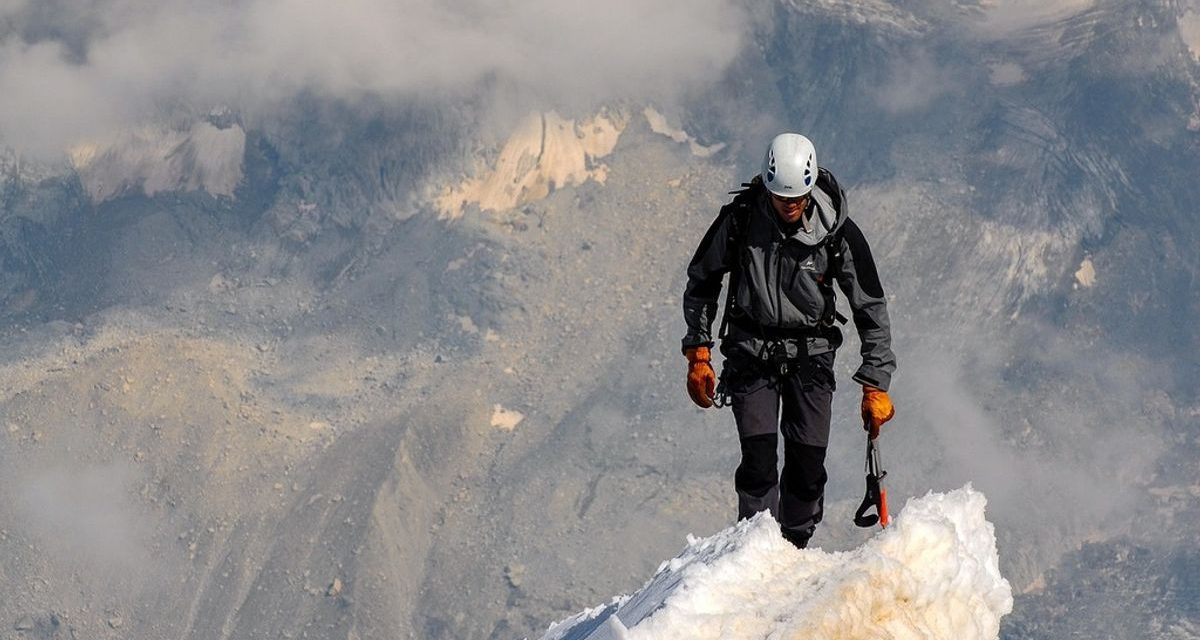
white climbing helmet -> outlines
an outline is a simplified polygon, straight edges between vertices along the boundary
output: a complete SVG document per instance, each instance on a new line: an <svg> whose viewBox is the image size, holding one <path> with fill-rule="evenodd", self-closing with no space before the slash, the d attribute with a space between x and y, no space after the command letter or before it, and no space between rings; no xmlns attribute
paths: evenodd
<svg viewBox="0 0 1200 640"><path fill-rule="evenodd" d="M802 135L794 133L783 133L775 137L767 148L763 163L762 176L765 186L771 193L784 198L790 198L802 196L810 192L816 182L818 168L814 145L809 139Z"/></svg>

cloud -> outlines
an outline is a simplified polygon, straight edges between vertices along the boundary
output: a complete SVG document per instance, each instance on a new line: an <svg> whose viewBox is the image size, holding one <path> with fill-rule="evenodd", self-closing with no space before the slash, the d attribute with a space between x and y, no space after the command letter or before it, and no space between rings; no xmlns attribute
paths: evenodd
<svg viewBox="0 0 1200 640"><path fill-rule="evenodd" d="M0 0L0 18L6 17L24 8L27 4L27 0Z"/></svg>
<svg viewBox="0 0 1200 640"><path fill-rule="evenodd" d="M547 109L624 98L654 98L717 78L739 49L744 17L730 0L615 0L601 4L579 0L528 0L524 1L350 0L334 3L311 0L250 0L194 3L181 0L95 0L91 2L0 0L0 133L9 145L53 153L85 136L110 132L113 127L137 123L183 104L202 110L221 104L268 116L301 94L346 101L374 98L393 101L461 95L484 83L509 83Z"/></svg>
<svg viewBox="0 0 1200 640"><path fill-rule="evenodd" d="M26 529L37 542L58 557L68 558L73 562L85 562L100 569L128 569L144 565L149 560L146 549L149 537L142 518L126 492L136 477L128 469L116 466L85 467L75 468L52 468L28 472L11 483L17 488L16 502L20 516L20 528Z"/></svg>
<svg viewBox="0 0 1200 640"><path fill-rule="evenodd" d="M951 69L938 63L927 51L919 50L911 55L894 59L887 65L883 80L880 84L872 86L870 91L876 103L883 109L892 114L909 114L924 110L945 94L957 90L963 81L961 77L956 76Z"/></svg>
<svg viewBox="0 0 1200 640"><path fill-rule="evenodd" d="M1161 412L1155 408L1166 378L1151 361L1125 351L1094 346L1081 350L1077 338L1053 327L1032 323L1024 344L1016 345L989 334L973 335L974 329L939 330L942 340L911 344L893 392L902 401L903 425L920 427L887 450L897 482L912 482L915 488L945 488L972 482L989 497L989 511L1001 534L1006 574L1018 588L1029 584L1051 562L1084 539L1094 539L1124 533L1160 457L1168 448L1161 436ZM974 346L967 352L945 347L948 334Z"/></svg>

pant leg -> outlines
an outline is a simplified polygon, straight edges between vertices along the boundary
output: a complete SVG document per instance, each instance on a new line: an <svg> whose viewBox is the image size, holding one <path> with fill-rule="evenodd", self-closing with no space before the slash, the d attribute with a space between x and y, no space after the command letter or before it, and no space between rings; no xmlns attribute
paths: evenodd
<svg viewBox="0 0 1200 640"><path fill-rule="evenodd" d="M750 436L741 440L741 462L735 473L735 487L738 497L738 520L747 519L762 511L769 511L777 520L779 495L777 464L778 434L765 434L755 436Z"/></svg>
<svg viewBox="0 0 1200 640"><path fill-rule="evenodd" d="M827 475L824 465L831 421L833 388L833 353L810 357L810 366L803 375L789 376L782 385L782 419L780 427L784 440L784 462L780 490L779 522L785 538L803 549L823 516L823 496Z"/></svg>
<svg viewBox="0 0 1200 640"><path fill-rule="evenodd" d="M797 546L804 549L823 516L823 496L827 475L824 465L826 448L801 444L797 442L784 440L785 459L780 491L779 521L783 536Z"/></svg>
<svg viewBox="0 0 1200 640"><path fill-rule="evenodd" d="M748 368L738 372L730 371L730 385L732 409L737 425L741 447L741 462L735 474L735 487L738 498L738 520L746 519L762 511L769 511L777 520L779 499L778 480L778 410L780 397L778 387Z"/></svg>

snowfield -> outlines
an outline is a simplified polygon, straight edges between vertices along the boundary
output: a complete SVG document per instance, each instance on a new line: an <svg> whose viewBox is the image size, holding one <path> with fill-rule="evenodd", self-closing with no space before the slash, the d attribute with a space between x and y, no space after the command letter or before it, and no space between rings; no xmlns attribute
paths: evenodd
<svg viewBox="0 0 1200 640"><path fill-rule="evenodd" d="M696 640L737 638L741 640L842 639L858 638L974 640L998 638L1000 618L1013 610L1012 588L1000 573L993 527L985 518L986 497L968 485L962 489L910 499L891 526L854 551L829 553L816 549L796 550L780 536L776 522L765 512L706 539L689 538L687 547L677 558L665 563L640 591L551 626L541 640Z"/></svg>

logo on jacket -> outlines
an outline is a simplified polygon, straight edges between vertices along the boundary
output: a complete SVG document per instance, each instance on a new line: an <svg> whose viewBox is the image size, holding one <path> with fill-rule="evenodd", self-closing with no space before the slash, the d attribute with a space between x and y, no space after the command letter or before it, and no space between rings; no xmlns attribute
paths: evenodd
<svg viewBox="0 0 1200 640"><path fill-rule="evenodd" d="M809 256L806 260L799 265L799 269L807 271L817 271L816 266L813 257Z"/></svg>

